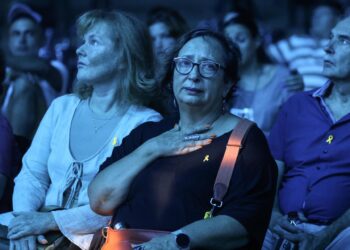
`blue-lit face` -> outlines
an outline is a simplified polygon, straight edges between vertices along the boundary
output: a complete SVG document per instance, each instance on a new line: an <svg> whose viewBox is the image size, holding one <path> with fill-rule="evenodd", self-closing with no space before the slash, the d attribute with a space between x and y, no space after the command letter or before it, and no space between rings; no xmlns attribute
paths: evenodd
<svg viewBox="0 0 350 250"><path fill-rule="evenodd" d="M9 49L12 54L16 56L37 56L39 49L41 45L41 39L39 27L34 21L28 18L19 18L11 24L9 31L9 38L8 43Z"/></svg>
<svg viewBox="0 0 350 250"><path fill-rule="evenodd" d="M112 81L117 76L122 65L121 54L115 41L112 29L106 23L101 22L97 23L84 34L83 39L83 44L78 48L76 52L78 56L78 62L77 66L78 70L77 75L77 79L86 83L93 84L97 84L100 82L105 82Z"/></svg>
<svg viewBox="0 0 350 250"><path fill-rule="evenodd" d="M176 39L170 35L170 32L168 27L165 23L161 22L158 22L153 24L149 27L149 31L152 39L154 52L157 57L164 57L174 46L176 42Z"/></svg>
<svg viewBox="0 0 350 250"><path fill-rule="evenodd" d="M180 73L176 70L174 70L173 79L173 88L175 97L180 107L183 105L202 107L204 109L216 108L221 105L223 97L229 88L229 84L224 82L224 70L219 70L211 77L204 77L200 74L199 69L200 65L209 62L216 62L224 67L224 52L222 46L217 41L212 38L204 37L196 37L186 43L179 52L178 58L186 59L197 64L197 65L193 67L191 71L186 74Z"/></svg>
<svg viewBox="0 0 350 250"><path fill-rule="evenodd" d="M231 24L224 29L225 36L229 39L237 44L241 52L242 60L241 58L241 63L243 66L249 64L251 61L256 55L256 51L258 47L260 42L259 43L258 39L253 38L250 32L245 26L238 24Z"/></svg>
<svg viewBox="0 0 350 250"><path fill-rule="evenodd" d="M325 49L326 54L324 60L324 75L334 80L338 79L343 80L350 80L350 22L350 18L346 18L335 26L332 31L329 43Z"/></svg>

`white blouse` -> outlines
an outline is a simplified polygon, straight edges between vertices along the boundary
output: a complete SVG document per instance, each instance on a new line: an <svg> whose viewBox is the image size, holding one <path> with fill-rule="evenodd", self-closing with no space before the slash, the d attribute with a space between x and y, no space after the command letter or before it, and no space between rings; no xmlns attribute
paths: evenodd
<svg viewBox="0 0 350 250"><path fill-rule="evenodd" d="M70 128L74 113L81 100L76 96L72 94L60 97L53 101L45 115L38 129L31 145L29 149L23 158L23 165L21 171L15 180L15 186L13 198L13 203L14 211L37 211L43 206L47 206L51 205L58 206L63 206L63 194L69 178L72 178L74 166L77 162L71 154L69 144ZM162 119L160 114L150 109L140 106L132 105L117 124L109 139L97 154L81 162L82 172L79 178L80 185L76 203L77 206L69 209L56 211L52 212L56 222L61 232L75 244L84 249L88 249L92 238L92 233L108 223L109 218L95 214L90 208L87 192L89 183L90 183L99 170L99 166L110 156L115 146L120 145L122 139L130 133L132 129L145 122L150 121L158 121Z"/></svg>

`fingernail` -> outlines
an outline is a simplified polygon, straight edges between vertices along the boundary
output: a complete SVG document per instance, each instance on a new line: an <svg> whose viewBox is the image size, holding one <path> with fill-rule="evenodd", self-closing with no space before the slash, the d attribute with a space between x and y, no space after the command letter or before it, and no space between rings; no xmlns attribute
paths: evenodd
<svg viewBox="0 0 350 250"><path fill-rule="evenodd" d="M40 235L38 237L38 241L42 244L48 244L48 242L44 236Z"/></svg>
<svg viewBox="0 0 350 250"><path fill-rule="evenodd" d="M209 144L212 142L212 139L209 139L205 140L206 143Z"/></svg>

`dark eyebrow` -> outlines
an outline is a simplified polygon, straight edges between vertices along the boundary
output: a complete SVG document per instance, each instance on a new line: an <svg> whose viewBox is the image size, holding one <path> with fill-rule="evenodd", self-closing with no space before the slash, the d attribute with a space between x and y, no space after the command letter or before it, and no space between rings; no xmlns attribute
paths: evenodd
<svg viewBox="0 0 350 250"><path fill-rule="evenodd" d="M179 56L179 57L193 60L194 56L190 55L182 55L184 56Z"/></svg>
<svg viewBox="0 0 350 250"><path fill-rule="evenodd" d="M89 33L88 38L96 38L96 35L94 34L90 34Z"/></svg>
<svg viewBox="0 0 350 250"><path fill-rule="evenodd" d="M213 59L205 57L201 57L200 60L200 62L205 61L211 61L216 62L215 59ZM181 57L193 60L194 58L194 56L192 55L185 55L181 56Z"/></svg>
<svg viewBox="0 0 350 250"><path fill-rule="evenodd" d="M338 37L342 39L350 40L350 36L346 35L339 35Z"/></svg>

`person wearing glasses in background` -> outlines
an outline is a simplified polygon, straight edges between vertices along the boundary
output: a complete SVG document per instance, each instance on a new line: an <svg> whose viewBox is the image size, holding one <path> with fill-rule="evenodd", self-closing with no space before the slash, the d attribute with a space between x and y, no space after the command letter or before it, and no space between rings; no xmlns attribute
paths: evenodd
<svg viewBox="0 0 350 250"><path fill-rule="evenodd" d="M101 166L101 170L89 187L90 205L95 212L105 215L113 215L112 227L119 221L131 228L177 231L173 234L156 238L138 247L142 249L231 249L235 248L246 249L258 249L261 245L269 220L275 189L277 169L269 150L263 133L255 124L248 132L243 143L243 148L238 156L228 192L223 201L223 207L215 211L215 216L209 219L203 219L204 215L211 207L209 201L212 196L213 186L230 134L241 118L230 114L223 109L223 100L229 97L238 78L239 50L229 44L222 35L208 30L194 30L181 38L167 64L163 83L167 84L171 83L174 95L179 108L179 120L167 118L160 122L143 124L136 129L123 141L122 145L114 149L111 157ZM176 233L187 234L187 245L178 247Z"/></svg>

